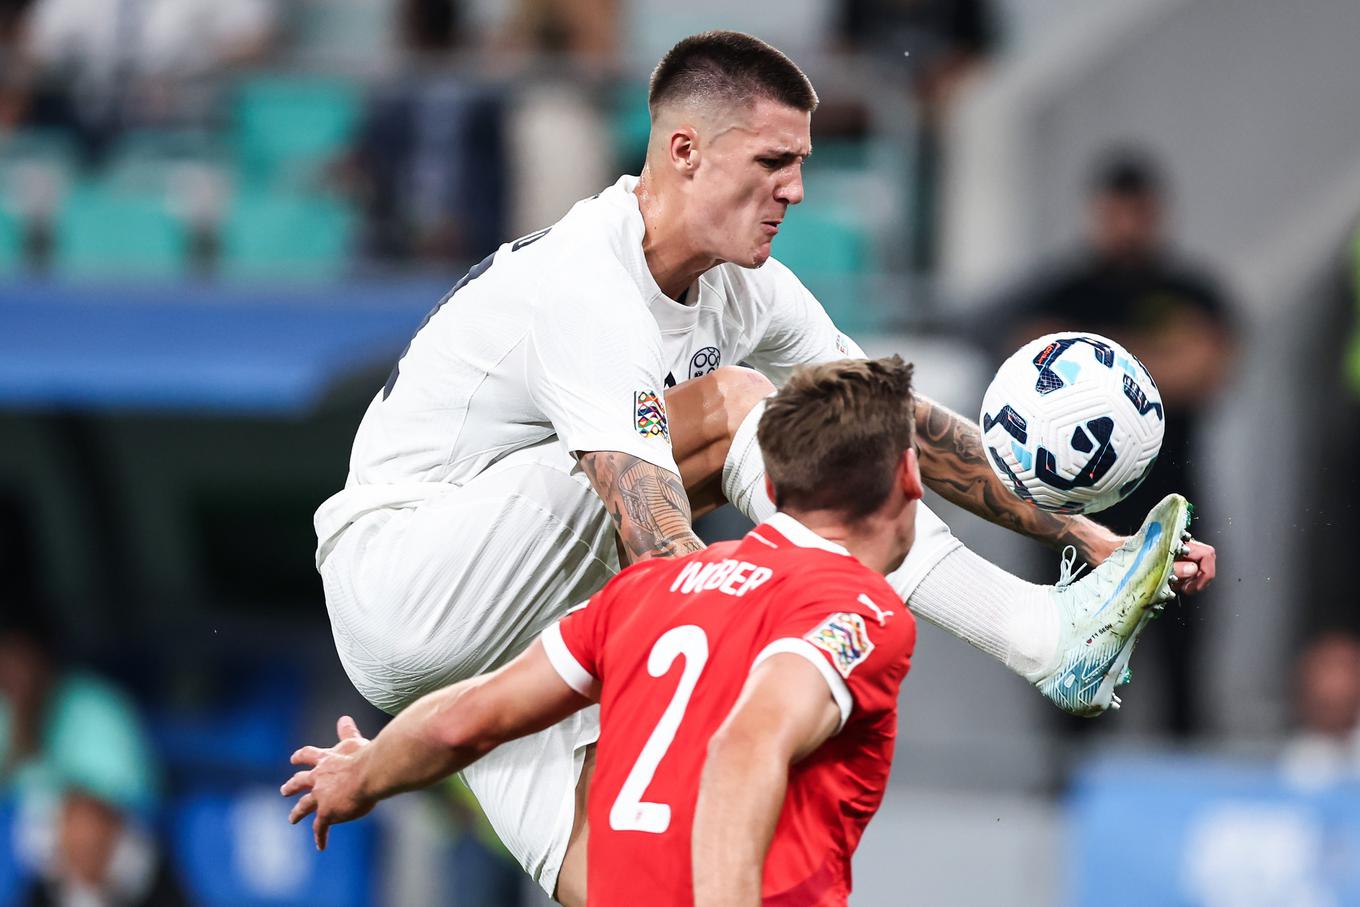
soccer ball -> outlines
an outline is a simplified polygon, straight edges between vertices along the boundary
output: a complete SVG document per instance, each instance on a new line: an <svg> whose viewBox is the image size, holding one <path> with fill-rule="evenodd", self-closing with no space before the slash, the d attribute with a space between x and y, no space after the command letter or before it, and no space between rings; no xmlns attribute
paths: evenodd
<svg viewBox="0 0 1360 907"><path fill-rule="evenodd" d="M1143 364L1114 341L1095 334L1066 332L1047 335L1025 345L1002 364L985 394L979 422L987 458L998 477L1021 498L1044 510L1071 514L1103 510L1128 496L1151 471L1162 444L1165 414L1156 383Z"/></svg>

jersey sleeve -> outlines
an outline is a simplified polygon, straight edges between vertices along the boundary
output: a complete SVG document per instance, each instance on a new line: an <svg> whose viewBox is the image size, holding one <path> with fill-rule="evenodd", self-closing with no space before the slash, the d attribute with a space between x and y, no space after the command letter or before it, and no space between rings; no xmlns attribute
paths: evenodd
<svg viewBox="0 0 1360 907"><path fill-rule="evenodd" d="M771 258L761 269L756 291L763 299L763 314L753 350L746 358L747 362L776 384L782 384L798 366L850 358L864 358L864 353L856 342L838 330L820 303L787 267Z"/></svg>
<svg viewBox="0 0 1360 907"><path fill-rule="evenodd" d="M853 579L826 589L827 583L818 583L807 604L794 608L776 625L752 667L774 654L791 653L807 659L822 674L841 713L841 728L855 714L877 714L894 708L913 652L916 637L914 618L890 588L880 582L856 584Z"/></svg>
<svg viewBox="0 0 1360 907"><path fill-rule="evenodd" d="M632 306L636 292L627 286L602 286L596 281L590 294L568 292L536 312L529 334L526 380L535 403L541 408L570 452L611 450L629 454L678 475L671 445L665 404L664 367L659 333L653 319L640 302Z"/></svg>
<svg viewBox="0 0 1360 907"><path fill-rule="evenodd" d="M547 627L540 637L549 661L559 675L573 690L591 699L599 697L601 671L599 667L600 653L603 642L601 628L604 605L601 594L597 593L591 600L571 610L557 622Z"/></svg>

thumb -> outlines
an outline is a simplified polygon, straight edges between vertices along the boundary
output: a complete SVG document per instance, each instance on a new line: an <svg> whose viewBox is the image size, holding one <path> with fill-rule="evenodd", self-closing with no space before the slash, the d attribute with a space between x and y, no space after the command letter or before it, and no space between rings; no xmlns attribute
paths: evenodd
<svg viewBox="0 0 1360 907"><path fill-rule="evenodd" d="M356 723L352 717L345 715L338 719L336 727L337 736L342 741L347 739L360 738L362 737Z"/></svg>

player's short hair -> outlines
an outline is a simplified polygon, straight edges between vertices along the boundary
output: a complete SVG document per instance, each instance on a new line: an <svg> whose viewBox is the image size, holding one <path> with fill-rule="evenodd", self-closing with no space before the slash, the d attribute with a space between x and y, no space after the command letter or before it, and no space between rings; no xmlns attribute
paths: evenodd
<svg viewBox="0 0 1360 907"><path fill-rule="evenodd" d="M914 444L914 400L911 386L913 367L895 355L873 360L844 360L798 369L780 391L768 400L756 433L774 489L776 507L800 511L833 510L855 520L877 510L888 498L902 454Z"/></svg>
<svg viewBox="0 0 1360 907"><path fill-rule="evenodd" d="M809 113L816 109L819 99L806 75L782 52L758 38L736 31L712 30L683 39L667 52L651 74L648 102L653 118L660 106L679 101L699 101L727 104L749 104L763 98Z"/></svg>

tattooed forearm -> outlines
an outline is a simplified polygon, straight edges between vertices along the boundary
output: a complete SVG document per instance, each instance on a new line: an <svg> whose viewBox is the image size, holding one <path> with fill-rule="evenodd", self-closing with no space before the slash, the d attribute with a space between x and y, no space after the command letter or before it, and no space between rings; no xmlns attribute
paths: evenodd
<svg viewBox="0 0 1360 907"><path fill-rule="evenodd" d="M1017 497L998 479L988 463L977 424L926 398L917 396L916 401L916 421L920 469L925 484L947 500L983 518L1046 543L1055 548L1073 545L1080 557L1089 563L1101 563L1118 544L1118 538L1107 529L1084 517L1058 515L1041 510Z"/></svg>
<svg viewBox="0 0 1360 907"><path fill-rule="evenodd" d="M689 501L680 478L673 473L633 456L613 451L596 451L583 454L580 461L583 469L614 520L619 534L621 561L632 563L652 557L681 555L702 549L705 545L693 534Z"/></svg>

